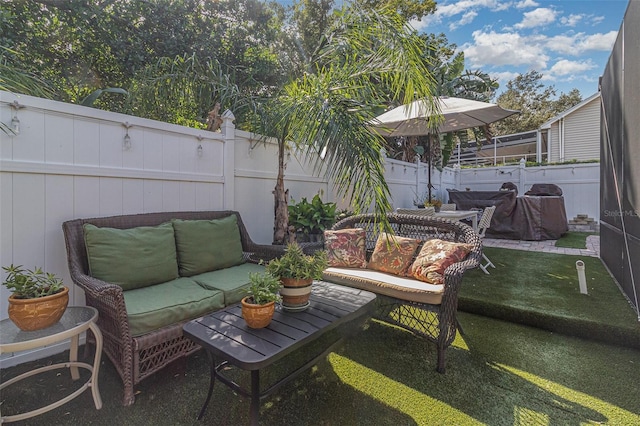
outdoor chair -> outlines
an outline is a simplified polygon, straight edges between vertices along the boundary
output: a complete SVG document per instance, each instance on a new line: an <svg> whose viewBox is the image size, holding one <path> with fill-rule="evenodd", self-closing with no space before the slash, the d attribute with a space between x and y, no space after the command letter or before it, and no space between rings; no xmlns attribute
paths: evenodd
<svg viewBox="0 0 640 426"><path fill-rule="evenodd" d="M423 208L411 209L406 209L398 208L395 213L401 214L405 214L423 216L434 216L435 212L435 208L433 207L427 207Z"/></svg>
<svg viewBox="0 0 640 426"><path fill-rule="evenodd" d="M496 209L496 206L492 206L485 208L478 224L478 233L479 237L483 240L485 236L486 231L490 226L492 217ZM484 264L481 262L479 266L485 274L490 274L487 269L487 267L495 268L495 266L483 251L482 257L486 263Z"/></svg>
<svg viewBox="0 0 640 426"><path fill-rule="evenodd" d="M440 208L440 211L455 211L456 209L456 204L452 203L448 203L446 204L442 204Z"/></svg>

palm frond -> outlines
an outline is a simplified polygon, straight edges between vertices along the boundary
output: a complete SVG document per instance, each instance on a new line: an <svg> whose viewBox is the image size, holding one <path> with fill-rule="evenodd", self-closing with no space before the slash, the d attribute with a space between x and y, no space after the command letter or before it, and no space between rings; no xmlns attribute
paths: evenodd
<svg viewBox="0 0 640 426"><path fill-rule="evenodd" d="M288 128L286 139L294 141L310 160L315 159L314 166L317 173L322 171L335 182L338 195L346 197L356 212L373 209L377 215L381 229L389 229L384 215L391 209L389 189L384 177L383 139L378 133L371 130L368 125L390 102L407 103L417 99L424 99L438 109L431 91L433 82L421 56L424 47L423 42L394 11L387 9L379 11L351 7L344 10L315 56L315 72L288 84L278 99L280 128Z"/></svg>

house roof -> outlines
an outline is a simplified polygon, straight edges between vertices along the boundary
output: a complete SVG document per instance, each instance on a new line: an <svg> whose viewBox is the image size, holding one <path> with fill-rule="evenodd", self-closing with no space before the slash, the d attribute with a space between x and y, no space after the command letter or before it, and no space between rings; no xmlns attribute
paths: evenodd
<svg viewBox="0 0 640 426"><path fill-rule="evenodd" d="M541 125L540 124L539 130L548 129L550 128L552 124L564 118L594 100L600 97L600 92L597 92L570 108L566 110L554 117L550 119Z"/></svg>

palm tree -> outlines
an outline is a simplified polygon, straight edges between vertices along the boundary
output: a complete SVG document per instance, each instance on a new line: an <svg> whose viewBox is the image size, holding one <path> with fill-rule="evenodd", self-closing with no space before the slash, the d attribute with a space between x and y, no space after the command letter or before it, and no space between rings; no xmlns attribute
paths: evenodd
<svg viewBox="0 0 640 426"><path fill-rule="evenodd" d="M390 210L389 189L384 177L383 138L369 129L367 123L383 111L390 102L408 103L423 97L434 104L430 74L421 55L424 48L423 42L396 11L386 7L377 11L352 4L342 10L320 42L306 69L311 71L287 84L272 105L275 116L269 134L277 137L279 148L279 168L276 186L274 190L275 210L274 243L282 244L287 240L288 202L284 182L284 156L286 144L291 142L311 161L316 173L324 172L335 184L338 194L347 198L356 213L373 207L382 230L388 226L384 214Z"/></svg>
<svg viewBox="0 0 640 426"><path fill-rule="evenodd" d="M234 80L234 68L224 66L214 59L208 58L203 59L194 54L178 56L173 58L163 57L139 71L130 87L127 108L129 113L142 117L183 125L203 128L208 114L218 102L226 109L230 109L242 121L251 110L255 109L254 98L251 93L242 90Z"/></svg>
<svg viewBox="0 0 640 426"><path fill-rule="evenodd" d="M52 98L54 93L45 82L34 75L26 71L21 66L19 62L15 51L4 46L0 46L0 90L21 94L30 95L45 98ZM15 134L10 127L0 121L0 131L10 135Z"/></svg>
<svg viewBox="0 0 640 426"><path fill-rule="evenodd" d="M49 99L53 97L54 93L44 81L36 76L24 70L19 61L17 52L7 47L0 45L0 90L35 96Z"/></svg>

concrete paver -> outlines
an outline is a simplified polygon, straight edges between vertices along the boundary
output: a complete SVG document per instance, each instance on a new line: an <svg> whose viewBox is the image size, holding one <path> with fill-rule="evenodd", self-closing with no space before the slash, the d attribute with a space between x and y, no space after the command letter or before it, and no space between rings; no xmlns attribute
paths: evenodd
<svg viewBox="0 0 640 426"><path fill-rule="evenodd" d="M586 249L581 249L563 248L555 246L556 240L534 241L512 240L484 238L483 241L484 246L491 247L496 247L529 251L536 251L560 254L576 255L596 257L600 257L600 244L599 235L589 235L586 240Z"/></svg>

